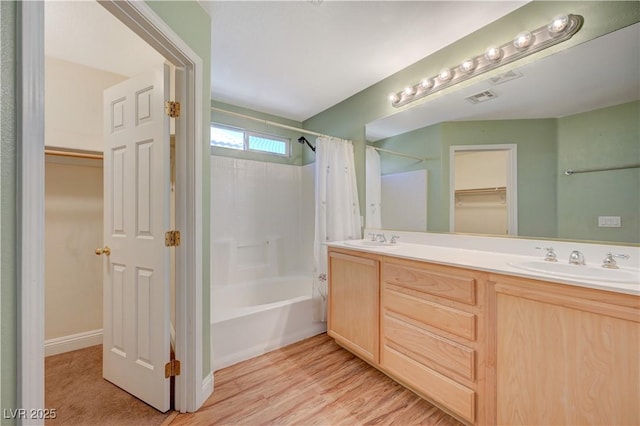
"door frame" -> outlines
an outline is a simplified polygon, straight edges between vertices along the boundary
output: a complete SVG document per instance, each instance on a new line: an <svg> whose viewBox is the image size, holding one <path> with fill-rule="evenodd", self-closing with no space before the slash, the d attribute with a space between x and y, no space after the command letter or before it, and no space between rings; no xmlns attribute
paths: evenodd
<svg viewBox="0 0 640 426"><path fill-rule="evenodd" d="M176 356L181 362L181 375L176 377L175 409L182 412L196 411L213 391L212 373L203 374L203 360L202 333L203 327L202 302L203 260L202 233L196 231L202 228L202 212L203 64L201 59L146 3L132 0L100 0L106 9L176 66L184 69L176 74L176 98L183 106L181 119L176 122L176 140L185 141L176 148L176 227L181 231L183 244L176 249ZM41 243L44 238L44 2L24 2L17 2L17 68L18 72L17 91L18 144L17 151L17 210L18 304L19 308L17 338L17 406L26 409L45 409L44 392L44 250ZM43 420L24 420L23 424L38 424Z"/></svg>
<svg viewBox="0 0 640 426"><path fill-rule="evenodd" d="M507 151L508 155L507 161L506 192L508 227L508 235L513 236L518 236L517 175L517 144L488 144L484 145L451 145L449 155L449 232L455 232L455 153L465 151Z"/></svg>

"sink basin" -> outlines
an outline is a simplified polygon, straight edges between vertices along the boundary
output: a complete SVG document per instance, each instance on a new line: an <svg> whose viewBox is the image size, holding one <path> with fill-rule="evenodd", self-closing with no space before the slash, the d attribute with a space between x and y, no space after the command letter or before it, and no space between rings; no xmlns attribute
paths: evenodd
<svg viewBox="0 0 640 426"><path fill-rule="evenodd" d="M372 248L385 247L397 247L399 243L383 242L379 241L363 240L349 240L344 242L346 245L358 247L367 247Z"/></svg>
<svg viewBox="0 0 640 426"><path fill-rule="evenodd" d="M531 261L509 262L509 265L523 270L562 277L595 281L607 281L621 283L625 283L640 284L640 274L638 271L626 268L614 269L610 269L585 265L576 265L564 263L533 260Z"/></svg>

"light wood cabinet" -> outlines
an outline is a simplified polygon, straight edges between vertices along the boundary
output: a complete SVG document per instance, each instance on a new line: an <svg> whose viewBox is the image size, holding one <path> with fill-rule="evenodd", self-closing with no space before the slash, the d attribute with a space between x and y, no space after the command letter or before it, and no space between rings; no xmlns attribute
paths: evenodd
<svg viewBox="0 0 640 426"><path fill-rule="evenodd" d="M578 425L597 424L640 425L640 296L631 295L535 280L356 251L332 248L329 252L329 334L339 343L402 384L468 424L488 425L501 424L549 424Z"/></svg>
<svg viewBox="0 0 640 426"><path fill-rule="evenodd" d="M342 345L370 363L377 364L379 359L379 262L375 256L360 255L356 252L329 250L328 320L327 326L329 335Z"/></svg>
<svg viewBox="0 0 640 426"><path fill-rule="evenodd" d="M497 424L549 424L578 425L597 424L640 425L640 313L639 298L636 296L504 276L495 276L495 316Z"/></svg>
<svg viewBox="0 0 640 426"><path fill-rule="evenodd" d="M485 423L485 370L477 368L484 363L484 302L485 274L475 271L421 262L385 257L382 268L381 313L381 344L380 365L383 370L416 392L462 420L472 424L478 422Z"/></svg>

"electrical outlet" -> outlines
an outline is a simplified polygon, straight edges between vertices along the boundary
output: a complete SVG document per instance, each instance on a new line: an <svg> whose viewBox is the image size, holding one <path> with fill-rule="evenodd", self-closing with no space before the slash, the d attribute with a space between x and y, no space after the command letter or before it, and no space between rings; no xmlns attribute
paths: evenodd
<svg viewBox="0 0 640 426"><path fill-rule="evenodd" d="M620 216L599 216L598 219L598 227L621 227L621 221Z"/></svg>

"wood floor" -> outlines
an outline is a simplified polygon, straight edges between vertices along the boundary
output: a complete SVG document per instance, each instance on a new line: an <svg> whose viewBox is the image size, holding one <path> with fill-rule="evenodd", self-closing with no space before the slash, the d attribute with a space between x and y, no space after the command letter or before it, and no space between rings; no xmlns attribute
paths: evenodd
<svg viewBox="0 0 640 426"><path fill-rule="evenodd" d="M375 369L340 347L325 333L216 372L214 376L215 392L196 413L179 414L164 422L173 426L186 425L357 425L373 424L394 425L461 425L458 421L396 383Z"/></svg>

